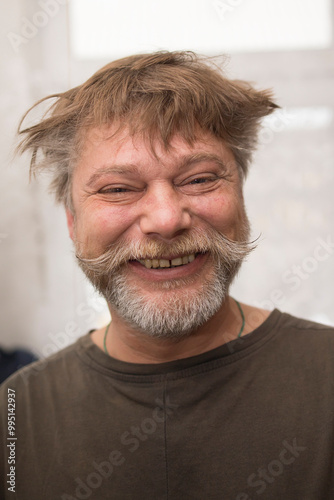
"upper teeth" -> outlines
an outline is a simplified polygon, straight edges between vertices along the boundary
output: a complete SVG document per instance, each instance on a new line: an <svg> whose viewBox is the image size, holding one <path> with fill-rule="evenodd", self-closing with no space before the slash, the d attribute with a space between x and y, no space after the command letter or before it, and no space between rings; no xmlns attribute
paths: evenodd
<svg viewBox="0 0 334 500"><path fill-rule="evenodd" d="M166 268L174 266L179 266L190 263L190 262L194 261L195 257L195 254L191 254L191 255L179 257L171 260L163 259L143 259L138 261L148 269L153 268Z"/></svg>

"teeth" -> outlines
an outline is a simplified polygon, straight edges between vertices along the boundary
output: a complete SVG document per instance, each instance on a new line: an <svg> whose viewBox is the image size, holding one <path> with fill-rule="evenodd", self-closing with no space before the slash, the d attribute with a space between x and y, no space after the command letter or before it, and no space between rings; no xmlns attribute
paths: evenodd
<svg viewBox="0 0 334 500"><path fill-rule="evenodd" d="M187 264L194 261L195 259L195 253L190 255L176 258L171 260L172 261L165 259L141 259L138 261L148 269L155 268L168 268L172 266L179 266Z"/></svg>
<svg viewBox="0 0 334 500"><path fill-rule="evenodd" d="M170 265L171 265L169 260L161 259L159 260L160 266L161 267L163 268L170 267Z"/></svg>
<svg viewBox="0 0 334 500"><path fill-rule="evenodd" d="M178 266L182 265L182 258L176 258L172 260L171 263L174 266Z"/></svg>

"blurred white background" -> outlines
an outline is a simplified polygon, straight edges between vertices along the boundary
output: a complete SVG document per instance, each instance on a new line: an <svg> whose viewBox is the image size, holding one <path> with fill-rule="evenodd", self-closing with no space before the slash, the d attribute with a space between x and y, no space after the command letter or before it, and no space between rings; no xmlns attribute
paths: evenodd
<svg viewBox="0 0 334 500"><path fill-rule="evenodd" d="M334 325L333 295L334 257L333 197L334 185L334 99L333 0L168 0L28 0L2 1L1 10L0 150L2 167L0 195L1 309L2 329L0 344L7 347L26 346L42 357L66 345L90 329L105 324L109 318L105 305L92 291L76 265L62 207L56 207L47 192L47 179L29 182L27 157L12 159L15 132L21 115L38 99L81 83L106 62L128 54L163 49L194 50L206 55L229 54L229 60L224 66L229 76L253 81L260 88L273 88L281 110L265 122L260 137L260 146L246 184L245 195L254 238L261 234L259 246L244 265L232 291L239 300L270 309L277 308L295 315Z"/></svg>

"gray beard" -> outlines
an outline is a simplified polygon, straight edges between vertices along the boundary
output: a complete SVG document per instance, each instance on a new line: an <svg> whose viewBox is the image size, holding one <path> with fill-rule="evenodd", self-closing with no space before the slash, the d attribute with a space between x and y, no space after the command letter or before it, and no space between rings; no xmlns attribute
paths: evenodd
<svg viewBox="0 0 334 500"><path fill-rule="evenodd" d="M153 242L139 245L135 244L118 243L97 258L83 258L77 248L77 256L80 266L93 285L104 297L121 318L133 328L152 338L180 340L190 335L217 313L227 296L229 288L240 267L243 260L256 245L248 242L249 227L247 218L241 234L242 241L237 242L229 240L222 235L213 230L205 234L194 231L191 237L181 238L171 253L187 255L192 253L208 251L213 264L210 271L204 276L199 286L185 287L193 282L193 278L167 280L163 282L152 284L152 288L160 295L157 302L145 296L138 286L129 284L127 276L128 268L127 264L128 260L138 260L145 254L149 259L160 252L163 256L163 249Z"/></svg>
<svg viewBox="0 0 334 500"><path fill-rule="evenodd" d="M142 295L136 286L130 286L127 282L126 274L120 272L113 276L105 293L105 298L125 321L135 329L144 333L152 338L180 340L188 336L205 323L219 310L227 295L229 282L229 272L222 266L216 264L210 276L206 276L202 285L194 290L182 290L182 284L179 279L179 286L181 286L181 293L169 293L170 289L177 288L171 283L161 287L161 293L165 292L165 296L156 304L153 300L149 300Z"/></svg>

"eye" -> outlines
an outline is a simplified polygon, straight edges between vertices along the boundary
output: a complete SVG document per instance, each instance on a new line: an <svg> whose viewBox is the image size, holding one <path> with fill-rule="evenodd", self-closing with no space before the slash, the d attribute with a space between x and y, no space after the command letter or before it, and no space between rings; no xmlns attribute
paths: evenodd
<svg viewBox="0 0 334 500"><path fill-rule="evenodd" d="M134 201L139 198L144 190L137 187L125 185L110 185L102 188L97 191L96 195L97 195L104 200L109 203L130 203Z"/></svg>
<svg viewBox="0 0 334 500"><path fill-rule="evenodd" d="M199 195L204 194L219 188L221 184L223 177L213 172L203 172L196 175L196 174L183 180L179 187L184 193L191 195Z"/></svg>
<svg viewBox="0 0 334 500"><path fill-rule="evenodd" d="M129 189L128 188L118 187L112 187L114 188L109 187L111 188L106 188L99 191L100 193L104 194L108 193L117 194L125 193L129 191Z"/></svg>
<svg viewBox="0 0 334 500"><path fill-rule="evenodd" d="M100 188L97 192L98 194L115 195L120 195L125 193L128 194L135 193L141 190L142 189L138 186L131 185L125 184L119 184L115 183L115 184L104 185L104 186Z"/></svg>
<svg viewBox="0 0 334 500"><path fill-rule="evenodd" d="M202 184L210 182L212 182L218 178L216 177L199 177L190 181L189 184Z"/></svg>
<svg viewBox="0 0 334 500"><path fill-rule="evenodd" d="M184 188L193 189L209 189L214 186L215 186L217 182L222 178L217 175L213 174L204 174L202 175L194 176L185 180L182 184Z"/></svg>

